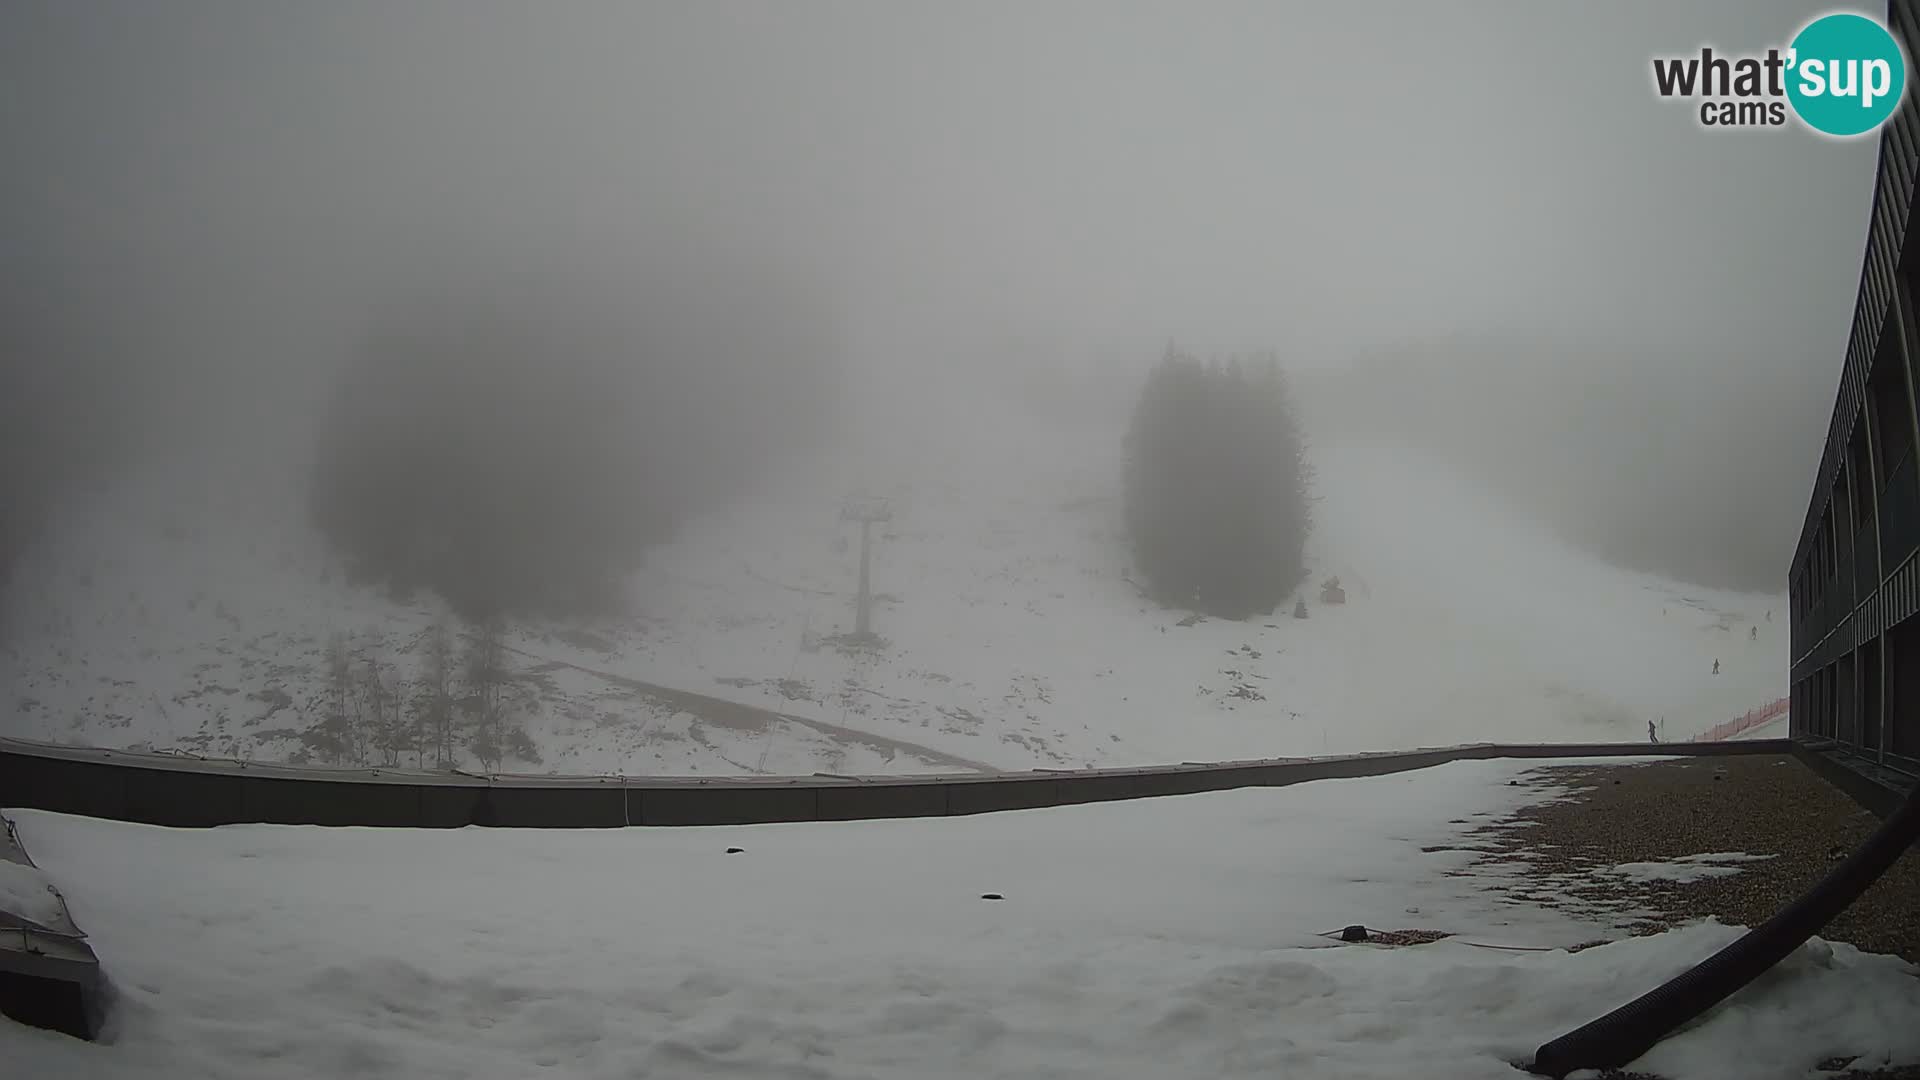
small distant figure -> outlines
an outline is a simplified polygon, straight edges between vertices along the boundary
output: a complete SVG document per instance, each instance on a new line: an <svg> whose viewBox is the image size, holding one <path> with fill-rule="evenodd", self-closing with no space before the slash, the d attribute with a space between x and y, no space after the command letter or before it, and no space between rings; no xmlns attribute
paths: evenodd
<svg viewBox="0 0 1920 1080"><path fill-rule="evenodd" d="M1765 620L1770 623L1771 620L1771 611L1770 609L1765 612Z"/></svg>
<svg viewBox="0 0 1920 1080"><path fill-rule="evenodd" d="M1750 640L1757 640L1757 626L1750 627Z"/></svg>
<svg viewBox="0 0 1920 1080"><path fill-rule="evenodd" d="M1716 658L1713 663L1712 670L1712 674L1717 676L1720 672L1720 661Z"/></svg>
<svg viewBox="0 0 1920 1080"><path fill-rule="evenodd" d="M1647 725L1648 737L1650 743L1656 744L1660 741L1656 732L1655 721L1649 720Z"/></svg>

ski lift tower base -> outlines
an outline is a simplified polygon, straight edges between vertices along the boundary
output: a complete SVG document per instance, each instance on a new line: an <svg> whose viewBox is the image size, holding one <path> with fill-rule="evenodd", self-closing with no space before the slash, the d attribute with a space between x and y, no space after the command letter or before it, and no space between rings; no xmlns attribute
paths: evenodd
<svg viewBox="0 0 1920 1080"><path fill-rule="evenodd" d="M844 502L841 511L841 520L859 522L861 530L859 578L855 629L851 639L858 642L872 644L878 640L871 627L872 597L870 585L871 531L873 524L890 521L892 516L890 500L855 494Z"/></svg>

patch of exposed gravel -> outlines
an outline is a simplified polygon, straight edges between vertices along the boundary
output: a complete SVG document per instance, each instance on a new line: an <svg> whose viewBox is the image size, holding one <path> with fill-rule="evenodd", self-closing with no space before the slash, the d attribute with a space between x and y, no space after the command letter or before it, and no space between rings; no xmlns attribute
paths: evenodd
<svg viewBox="0 0 1920 1080"><path fill-rule="evenodd" d="M1564 793L1474 831L1473 839L1487 849L1478 868L1502 870L1512 899L1602 915L1630 933L1647 934L1710 915L1730 924L1757 926L1816 883L1873 831L1879 821L1790 755L1745 755L1604 766L1547 766L1528 772L1521 783L1564 789ZM1910 850L1865 894L1821 932L1821 937L1920 963L1920 855ZM1637 879L1613 870L1624 864L1669 862L1707 853L1742 853L1766 858L1725 863L1738 872L1691 881Z"/></svg>

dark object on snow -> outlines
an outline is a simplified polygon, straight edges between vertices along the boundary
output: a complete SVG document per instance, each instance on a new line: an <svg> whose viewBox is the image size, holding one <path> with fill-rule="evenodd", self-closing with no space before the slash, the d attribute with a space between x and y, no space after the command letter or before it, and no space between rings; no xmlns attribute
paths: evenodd
<svg viewBox="0 0 1920 1080"><path fill-rule="evenodd" d="M1649 742L1656 744L1659 742L1656 731L1655 724L1653 721L1648 721L1647 728L1648 732Z"/></svg>
<svg viewBox="0 0 1920 1080"><path fill-rule="evenodd" d="M1760 976L1803 944L1866 891L1920 836L1920 789L1913 790L1901 805L1857 850L1812 889L1762 924L1688 971L1606 1015L1538 1048L1530 1073L1559 1078L1579 1069L1617 1069L1635 1060L1669 1034Z"/></svg>
<svg viewBox="0 0 1920 1080"><path fill-rule="evenodd" d="M1717 675L1720 673L1720 662L1715 658L1712 668L1712 674Z"/></svg>
<svg viewBox="0 0 1920 1080"><path fill-rule="evenodd" d="M1293 617L1297 619L1304 619L1309 617L1308 609L1303 598L1297 601L1293 611Z"/></svg>
<svg viewBox="0 0 1920 1080"><path fill-rule="evenodd" d="M994 893L983 893L980 899L991 901L1001 901L1005 899L1004 894Z"/></svg>
<svg viewBox="0 0 1920 1080"><path fill-rule="evenodd" d="M1363 942L1368 940L1368 931L1363 925L1356 924L1345 927L1341 932L1341 941L1346 942Z"/></svg>
<svg viewBox="0 0 1920 1080"><path fill-rule="evenodd" d="M0 909L0 980L0 1013L19 1023L91 1041L98 1033L106 1011L108 990L97 957L66 909L65 899L49 886L57 900L57 917L39 923L21 914ZM34 865L16 836L12 821L0 817L0 860L30 867Z"/></svg>
<svg viewBox="0 0 1920 1080"><path fill-rule="evenodd" d="M745 849L738 847L730 847L726 849L726 853L729 854L743 853Z"/></svg>
<svg viewBox="0 0 1920 1080"><path fill-rule="evenodd" d="M1328 579L1321 587L1321 601L1325 604L1345 604L1346 595L1336 576Z"/></svg>
<svg viewBox="0 0 1920 1080"><path fill-rule="evenodd" d="M1367 940L1369 944L1396 946L1412 946L1433 943L1451 937L1450 933L1442 931L1413 929L1394 931L1370 931Z"/></svg>

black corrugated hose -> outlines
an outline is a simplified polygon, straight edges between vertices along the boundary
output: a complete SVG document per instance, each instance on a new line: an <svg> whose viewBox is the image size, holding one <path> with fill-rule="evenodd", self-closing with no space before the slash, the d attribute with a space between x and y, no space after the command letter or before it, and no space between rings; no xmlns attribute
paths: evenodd
<svg viewBox="0 0 1920 1080"><path fill-rule="evenodd" d="M1763 923L1691 969L1608 1014L1539 1047L1529 1072L1557 1079L1579 1069L1614 1069L1626 1066L1680 1026L1696 1018L1785 958L1853 902L1920 838L1920 787L1916 787L1897 810L1850 856L1807 893Z"/></svg>

